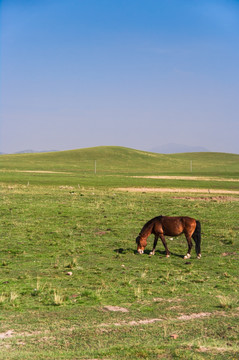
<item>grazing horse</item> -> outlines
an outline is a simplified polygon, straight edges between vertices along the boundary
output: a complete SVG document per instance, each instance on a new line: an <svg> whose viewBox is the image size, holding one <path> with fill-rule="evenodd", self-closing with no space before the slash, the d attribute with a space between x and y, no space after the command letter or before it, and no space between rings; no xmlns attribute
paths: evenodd
<svg viewBox="0 0 239 360"><path fill-rule="evenodd" d="M186 238L188 245L188 251L184 258L185 259L189 259L191 256L191 250L193 245L191 238L193 238L196 244L195 248L198 260L201 258L201 251L200 247L201 243L201 225L199 221L189 217L175 217L163 216L161 215L150 220L145 224L136 239L138 253L143 254L144 250L147 245L147 238L152 234L156 235L155 236L153 248L149 255L154 255L159 236L166 250L166 257L169 257L170 255L165 238L165 236L170 236L175 237L184 234Z"/></svg>

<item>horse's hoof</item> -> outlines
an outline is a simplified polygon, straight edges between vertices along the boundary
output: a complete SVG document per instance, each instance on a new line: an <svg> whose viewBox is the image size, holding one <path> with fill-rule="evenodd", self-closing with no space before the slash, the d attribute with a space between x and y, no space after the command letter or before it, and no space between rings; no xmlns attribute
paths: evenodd
<svg viewBox="0 0 239 360"><path fill-rule="evenodd" d="M149 255L155 255L155 252L152 251L152 253L151 251Z"/></svg>
<svg viewBox="0 0 239 360"><path fill-rule="evenodd" d="M197 257L197 259L201 259L201 254L198 254Z"/></svg>
<svg viewBox="0 0 239 360"><path fill-rule="evenodd" d="M192 255L188 254L184 256L184 259L190 259L192 257L190 256Z"/></svg>
<svg viewBox="0 0 239 360"><path fill-rule="evenodd" d="M171 256L168 254L167 253L166 258L169 258Z"/></svg>

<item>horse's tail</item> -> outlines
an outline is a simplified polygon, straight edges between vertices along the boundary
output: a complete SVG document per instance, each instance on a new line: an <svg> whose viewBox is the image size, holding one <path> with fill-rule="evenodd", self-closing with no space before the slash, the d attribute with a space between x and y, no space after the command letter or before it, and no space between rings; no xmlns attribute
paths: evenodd
<svg viewBox="0 0 239 360"><path fill-rule="evenodd" d="M194 232L192 236L195 242L196 247L195 245L196 252L198 256L201 254L201 225L199 221L197 219L196 221L196 227Z"/></svg>

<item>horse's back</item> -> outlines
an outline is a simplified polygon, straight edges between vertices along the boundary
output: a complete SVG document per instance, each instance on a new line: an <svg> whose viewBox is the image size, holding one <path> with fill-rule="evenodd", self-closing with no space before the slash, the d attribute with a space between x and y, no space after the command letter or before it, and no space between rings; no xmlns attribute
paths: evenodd
<svg viewBox="0 0 239 360"><path fill-rule="evenodd" d="M188 232L192 232L195 230L196 226L196 220L193 218L186 216L177 216L173 217L167 216L163 216L160 221L162 226L163 233L166 235L173 236L177 236L183 233Z"/></svg>

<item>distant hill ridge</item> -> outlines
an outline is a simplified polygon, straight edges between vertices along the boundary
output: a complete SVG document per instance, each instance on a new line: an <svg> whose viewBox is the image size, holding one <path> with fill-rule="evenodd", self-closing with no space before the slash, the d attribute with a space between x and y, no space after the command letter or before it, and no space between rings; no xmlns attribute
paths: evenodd
<svg viewBox="0 0 239 360"><path fill-rule="evenodd" d="M19 154L34 153L41 153L52 152L56 152L59 150L43 150L39 151L28 149L26 150L15 152L15 154Z"/></svg>
<svg viewBox="0 0 239 360"><path fill-rule="evenodd" d="M170 144L166 144L152 148L151 151L154 152L164 154L183 153L184 153L191 152L189 153L196 152L211 152L207 148L199 146L189 146L181 144L169 143Z"/></svg>
<svg viewBox="0 0 239 360"><path fill-rule="evenodd" d="M213 152L207 148L200 146L190 146L182 144L170 143L169 144L165 144L153 147L149 149L145 150L139 150L137 151L147 152L151 152L159 154L177 154L184 153ZM10 154L30 154L45 153L56 152L71 151L75 151L73 150L57 150L53 149L49 150L42 150L24 149L26 150L18 151ZM97 146L95 147L90 147L75 149L76 150L83 151L84 149L105 148L121 148L121 146ZM0 152L0 155L6 155L11 153L8 153ZM134 150L133 148L130 149Z"/></svg>
<svg viewBox="0 0 239 360"><path fill-rule="evenodd" d="M9 170L54 171L81 172L90 173L94 172L95 166L97 169L97 173L108 174L125 174L129 175L173 173L175 174L188 173L192 169L194 173L214 172L217 173L239 173L239 155L234 154L205 152L200 152L173 154L161 154L117 146L101 146L95 147L64 151L39 153L29 153L19 154L1 155L1 170Z"/></svg>

